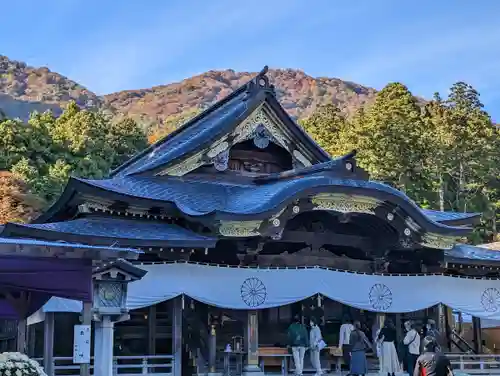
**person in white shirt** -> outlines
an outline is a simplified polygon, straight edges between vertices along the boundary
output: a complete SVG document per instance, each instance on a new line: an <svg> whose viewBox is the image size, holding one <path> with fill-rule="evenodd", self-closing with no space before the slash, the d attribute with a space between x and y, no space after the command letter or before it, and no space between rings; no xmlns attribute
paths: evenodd
<svg viewBox="0 0 500 376"><path fill-rule="evenodd" d="M342 352L343 360L345 366L347 370L350 370L350 354L351 350L350 337L351 333L354 329L354 327L351 323L349 317L345 316L343 319L343 323L340 328L339 337L339 348Z"/></svg>
<svg viewBox="0 0 500 376"><path fill-rule="evenodd" d="M310 351L310 356L311 362L316 371L316 376L322 375L322 371L320 359L320 350L321 352L320 343L322 340L322 336L321 331L318 325L317 326L317 321L315 317L310 317L310 337L309 341Z"/></svg>
<svg viewBox="0 0 500 376"><path fill-rule="evenodd" d="M419 333L415 330L411 321L407 321L404 323L406 334L403 340L403 344L407 346L406 357L405 361L406 365L407 371L412 376L415 367L416 361L420 353L420 337Z"/></svg>

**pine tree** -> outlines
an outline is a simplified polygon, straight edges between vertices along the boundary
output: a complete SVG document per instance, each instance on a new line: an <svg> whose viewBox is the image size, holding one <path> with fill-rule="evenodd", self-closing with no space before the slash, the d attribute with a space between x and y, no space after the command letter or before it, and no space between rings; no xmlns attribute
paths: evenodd
<svg viewBox="0 0 500 376"><path fill-rule="evenodd" d="M410 194L417 195L422 188L421 180L423 173L426 150L425 141L423 137L424 127L421 116L421 108L407 87L399 83L390 83L377 94L374 104L365 112L360 113L352 124L353 126L351 139L355 138L359 157L358 158L360 165L369 171L373 179L385 181Z"/></svg>
<svg viewBox="0 0 500 376"><path fill-rule="evenodd" d="M299 123L310 136L326 151L333 156L341 155L352 150L341 140L345 135L348 124L346 118L341 112L339 108L332 104L328 104L320 107L308 118L299 122Z"/></svg>

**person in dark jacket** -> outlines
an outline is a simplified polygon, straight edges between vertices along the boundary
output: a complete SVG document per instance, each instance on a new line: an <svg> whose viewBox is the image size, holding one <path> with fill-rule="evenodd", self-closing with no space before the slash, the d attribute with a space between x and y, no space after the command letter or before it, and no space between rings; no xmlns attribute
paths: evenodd
<svg viewBox="0 0 500 376"><path fill-rule="evenodd" d="M399 360L395 345L396 339L396 330L393 321L387 318L383 327L378 336L378 340L381 341L381 372L386 374L389 376L393 376L400 371L400 367Z"/></svg>
<svg viewBox="0 0 500 376"><path fill-rule="evenodd" d="M413 376L453 376L453 373L450 361L446 356L438 352L438 344L435 338L430 336L426 336L423 341L423 354L418 357L415 367L413 371Z"/></svg>
<svg viewBox="0 0 500 376"><path fill-rule="evenodd" d="M294 322L289 326L287 334L288 340L288 344L291 348L295 366L295 375L302 375L303 371L304 357L306 349L309 345L309 341L308 334L306 327L302 324L299 315L294 315Z"/></svg>

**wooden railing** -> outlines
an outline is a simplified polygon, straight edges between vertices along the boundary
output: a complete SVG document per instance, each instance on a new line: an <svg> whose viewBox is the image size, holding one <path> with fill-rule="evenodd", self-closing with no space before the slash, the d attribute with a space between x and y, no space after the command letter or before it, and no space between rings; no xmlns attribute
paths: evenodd
<svg viewBox="0 0 500 376"><path fill-rule="evenodd" d="M453 343L461 352L466 353L473 353L475 354L476 352L473 346L466 341L455 329L452 329L449 334L450 336L449 340L450 339Z"/></svg>
<svg viewBox="0 0 500 376"><path fill-rule="evenodd" d="M113 375L118 376L152 375L157 376L173 376L173 356L169 355L150 355L148 356L117 356L113 358ZM74 364L72 357L54 357L54 376L71 376L80 374L80 364ZM93 374L93 359L91 359L91 374ZM43 359L38 358L37 361L43 366Z"/></svg>
<svg viewBox="0 0 500 376"><path fill-rule="evenodd" d="M454 370L467 374L474 375L489 375L496 374L500 375L500 355L488 354L464 354L448 353L446 355L450 361Z"/></svg>

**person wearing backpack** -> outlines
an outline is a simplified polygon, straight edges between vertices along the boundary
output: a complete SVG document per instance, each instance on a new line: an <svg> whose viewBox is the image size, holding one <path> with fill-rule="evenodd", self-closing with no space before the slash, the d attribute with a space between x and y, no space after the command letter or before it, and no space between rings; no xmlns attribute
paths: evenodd
<svg viewBox="0 0 500 376"><path fill-rule="evenodd" d="M357 319L354 323L354 330L350 334L351 355L350 362L350 374L354 376L365 376L368 372L368 367L366 355L366 351L372 348L372 345L361 328L360 322Z"/></svg>
<svg viewBox="0 0 500 376"><path fill-rule="evenodd" d="M305 352L309 345L308 340L308 333L306 327L301 322L300 317L298 314L294 316L294 321L289 327L287 333L288 340L288 344L291 348L294 361L295 369L295 375L300 376L303 374L303 370L304 358Z"/></svg>
<svg viewBox="0 0 500 376"><path fill-rule="evenodd" d="M416 363L413 373L413 376L453 376L454 374L450 361L444 354L440 353L438 344L435 338L430 336L426 336L423 341L423 354L418 357ZM410 371L410 376L412 375Z"/></svg>
<svg viewBox="0 0 500 376"><path fill-rule="evenodd" d="M406 332L407 332L403 340L403 344L406 346L405 357L405 364L407 372L411 375L415 367L416 361L420 353L420 342L421 344L420 336L416 330L415 330L411 321L406 321L404 324Z"/></svg>

